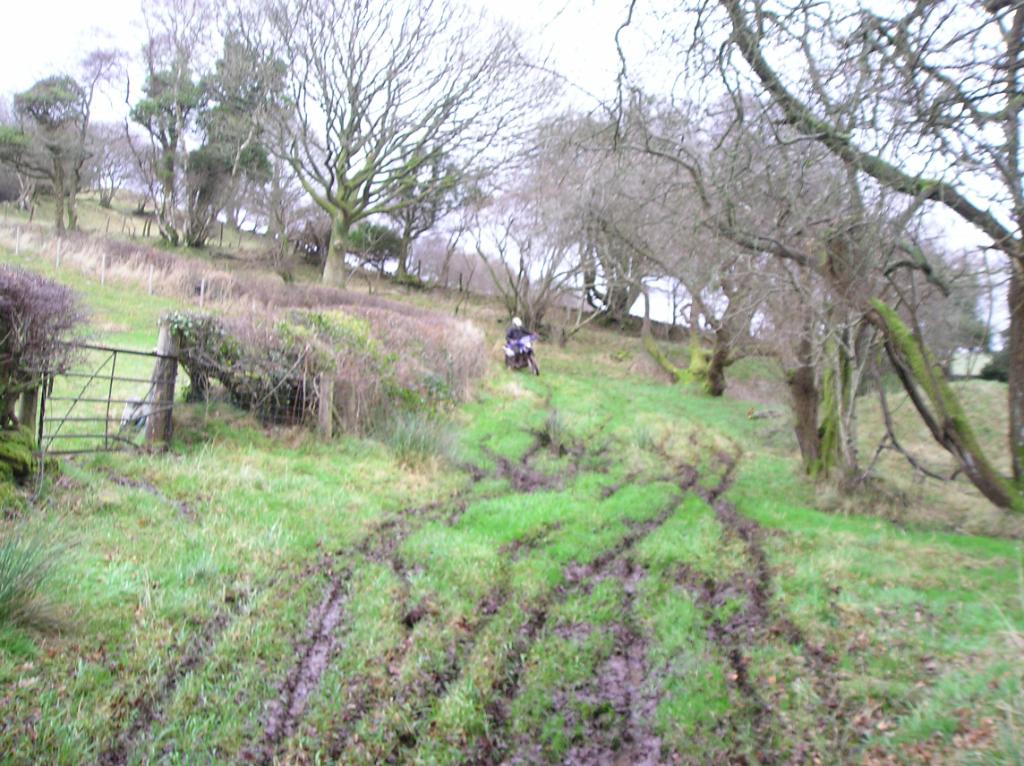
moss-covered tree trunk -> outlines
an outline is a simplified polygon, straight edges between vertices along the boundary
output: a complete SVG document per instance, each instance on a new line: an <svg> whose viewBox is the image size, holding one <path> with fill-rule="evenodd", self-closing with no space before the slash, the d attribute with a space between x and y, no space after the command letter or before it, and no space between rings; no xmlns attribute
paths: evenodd
<svg viewBox="0 0 1024 766"><path fill-rule="evenodd" d="M644 316L641 331L641 338L645 349L655 361L672 379L672 383L689 382L687 372L675 366L662 351L653 337L650 321L650 303L649 296L645 290L643 294L644 302Z"/></svg>
<svg viewBox="0 0 1024 766"><path fill-rule="evenodd" d="M713 347L707 359L706 378L704 385L706 392L713 396L720 396L724 393L726 386L725 370L729 364L729 360L731 348L731 339L730 334L724 324L715 330Z"/></svg>
<svg viewBox="0 0 1024 766"><path fill-rule="evenodd" d="M887 353L908 395L935 439L952 455L967 477L983 495L997 506L1024 512L1024 491L1012 480L998 473L981 448L957 397L945 379L939 365L893 309L878 300L872 300L873 311L868 316L884 333Z"/></svg>
<svg viewBox="0 0 1024 766"><path fill-rule="evenodd" d="M350 234L352 221L342 212L332 216L332 225L327 257L325 262L322 280L324 284L344 287L347 277L346 258L350 250Z"/></svg>
<svg viewBox="0 0 1024 766"><path fill-rule="evenodd" d="M857 456L853 426L856 402L852 386L852 370L853 362L844 344L829 342L826 358L827 366L824 373L822 387L820 421L817 431L819 438L818 457L810 466L809 472L813 475L828 476L838 471L840 483L845 483L857 473Z"/></svg>

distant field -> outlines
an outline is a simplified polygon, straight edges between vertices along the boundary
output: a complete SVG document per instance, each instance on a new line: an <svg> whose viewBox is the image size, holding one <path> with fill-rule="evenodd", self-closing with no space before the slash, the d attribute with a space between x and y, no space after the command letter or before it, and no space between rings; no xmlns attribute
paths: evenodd
<svg viewBox="0 0 1024 766"><path fill-rule="evenodd" d="M253 763L578 763L784 764L1019 763L1024 744L1021 649L1024 644L1024 563L1020 541L975 533L1020 535L1019 522L985 505L967 485L920 482L894 454L882 457L871 493L847 498L801 479L785 416L751 419L751 409L777 408L769 399L710 399L664 383L651 371L638 341L593 330L563 349L543 344L539 379L500 368L497 314L466 302L494 342L494 361L471 401L456 410L435 450L409 456L387 441L346 437L323 443L304 430L266 428L227 404L179 405L176 440L165 454L105 454L64 462L29 512L0 521L4 534L35 534L63 545L51 592L64 621L58 633L0 627L0 763ZM141 348L153 347L158 316L178 301L56 267L51 260L0 249L0 260L39 270L76 286L92 310L91 338ZM1001 443L1000 384L965 383L991 445ZM946 465L896 396L893 401L904 440L938 471ZM881 426L875 405L864 402L862 459L868 463ZM736 376L739 384L771 388L771 370L756 359ZM436 294L432 306L451 310Z"/></svg>

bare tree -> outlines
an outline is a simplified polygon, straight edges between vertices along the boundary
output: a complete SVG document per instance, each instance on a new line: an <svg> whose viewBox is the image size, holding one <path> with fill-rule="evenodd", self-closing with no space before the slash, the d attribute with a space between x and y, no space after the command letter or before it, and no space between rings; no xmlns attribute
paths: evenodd
<svg viewBox="0 0 1024 766"><path fill-rule="evenodd" d="M738 98L715 101L703 109L688 101L668 102L633 110L621 133L624 146L659 159L675 171L663 175L664 183L680 187L676 194L692 204L674 204L692 227L673 266L691 301L691 333L700 317L713 335L712 350L702 362L708 366L708 389L716 388L722 360L729 361L728 345L736 340L751 346L754 314L763 316L757 345L771 349L787 369L798 441L808 471L823 474L836 467L843 480L859 475L856 450L856 395L870 359L875 333L865 319L865 305L893 286L889 276L913 261L906 253L915 250L906 240L918 207L913 204L901 208L877 188L863 189L859 178L820 146L797 140L800 136Z"/></svg>
<svg viewBox="0 0 1024 766"><path fill-rule="evenodd" d="M491 202L474 216L474 224L467 236L490 277L494 289L501 298L509 318L519 316L531 329L542 330L548 316L556 306L574 304L573 294L580 296L580 241L565 233L556 200L551 197L544 168L535 167L535 173L521 176L517 186Z"/></svg>
<svg viewBox="0 0 1024 766"><path fill-rule="evenodd" d="M129 136L125 135L123 126L111 123L102 123L91 126L88 137L88 157L84 170L85 183L98 191L100 206L104 208L110 208L115 195L133 179L137 172Z"/></svg>
<svg viewBox="0 0 1024 766"><path fill-rule="evenodd" d="M803 3L796 0L711 0L692 4L699 32L684 35L709 56L690 58L735 94L745 89L764 98L793 129L829 151L855 173L872 178L881 187L948 210L989 237L993 249L1004 256L1008 281L1007 306L1010 319L1009 444L1012 479L1001 476L984 454L957 400L918 331L896 284L888 297L865 294L864 315L884 333L889 355L912 401L937 441L950 452L980 491L996 505L1024 511L1020 482L1024 477L1024 175L1021 170L1021 93L1024 88L1024 8L1016 3L975 1L968 6L949 0L892 3L883 10L876 4ZM921 250L908 263L925 275L931 268Z"/></svg>
<svg viewBox="0 0 1024 766"><path fill-rule="evenodd" d="M369 216L392 213L416 201L415 185L425 168L441 156L467 167L482 160L499 137L508 137L524 113L528 94L523 87L525 66L515 35L500 26L489 31L484 19L447 0L402 4L358 2L354 0L278 0L268 3L268 37L279 43L279 54L288 67L294 119L281 133L286 140L281 148L308 194L332 217L332 244L324 272L324 282L342 281L351 227Z"/></svg>

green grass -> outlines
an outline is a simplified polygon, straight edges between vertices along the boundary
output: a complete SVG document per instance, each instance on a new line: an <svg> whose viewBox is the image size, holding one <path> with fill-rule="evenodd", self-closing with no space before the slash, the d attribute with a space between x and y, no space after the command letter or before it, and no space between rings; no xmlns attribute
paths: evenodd
<svg viewBox="0 0 1024 766"><path fill-rule="evenodd" d="M0 531L0 629L35 628L45 630L51 630L59 625L59 617L46 599L47 581L55 569L61 566L62 551L60 547L43 539L36 533L22 527L12 525ZM15 636L14 643L21 643Z"/></svg>
<svg viewBox="0 0 1024 766"><path fill-rule="evenodd" d="M270 745L279 762L406 763L451 764L513 756L555 764L595 742L613 745L626 722L608 691L626 634L642 645L643 676L630 689L646 730L660 738L663 757L693 763L760 759L759 752L826 763L859 762L870 755L911 762L926 747L938 763L1013 763L1021 744L1020 648L1024 625L1021 545L1013 539L964 533L1013 523L964 493L956 525L949 510L930 515L902 510L898 486L857 505L804 480L778 421L749 419L749 402L708 399L643 374L639 342L589 329L565 350L541 345L542 377L506 373L496 360L474 395L448 422L395 420L373 438L340 437L327 443L302 430L265 428L225 403L179 406L175 439L168 452L108 454L65 461L21 521L0 520L0 530L71 542L40 591L67 617L61 633L0 627L0 761L13 764L94 762L121 742L129 763L235 763L260 753L266 716L308 644L311 618L336 579L346 573L336 643L292 730ZM92 338L144 348L155 342L157 317L174 303L53 266L28 254L18 262L73 284L92 310ZM725 455L740 460L727 498L754 528L767 571L761 625L743 627L758 595L745 585L758 569L750 545L702 496L723 477ZM485 308L473 308L490 334L500 332ZM742 374L752 381L772 372L753 362ZM840 692L834 715L823 697L831 684ZM701 474L696 487L682 489L689 467Z"/></svg>

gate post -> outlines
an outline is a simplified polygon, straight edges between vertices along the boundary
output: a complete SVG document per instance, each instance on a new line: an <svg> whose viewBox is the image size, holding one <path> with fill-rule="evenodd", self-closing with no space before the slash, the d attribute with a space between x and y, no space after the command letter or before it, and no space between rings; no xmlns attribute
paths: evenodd
<svg viewBox="0 0 1024 766"><path fill-rule="evenodd" d="M35 437L37 430L37 418L39 406L39 385L29 390L23 392L21 396L18 416L19 424L23 427L28 427Z"/></svg>
<svg viewBox="0 0 1024 766"><path fill-rule="evenodd" d="M330 440L333 433L333 410L334 388L334 376L329 373L324 373L319 376L318 387L319 396L318 403L318 430L321 437Z"/></svg>
<svg viewBox="0 0 1024 766"><path fill-rule="evenodd" d="M151 410L147 418L146 435L146 442L150 444L168 442L173 432L172 411L178 362L179 345L177 336L172 332L169 321L161 318L157 349L158 356L152 377L151 388L152 397Z"/></svg>

